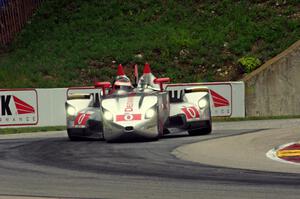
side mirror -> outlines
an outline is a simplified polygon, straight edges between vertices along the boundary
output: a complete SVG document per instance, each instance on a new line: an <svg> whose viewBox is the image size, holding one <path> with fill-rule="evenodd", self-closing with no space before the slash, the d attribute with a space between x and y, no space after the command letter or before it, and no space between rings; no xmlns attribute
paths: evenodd
<svg viewBox="0 0 300 199"><path fill-rule="evenodd" d="M105 94L105 89L112 87L111 86L110 82L95 82L94 87L97 88L102 88L102 92L104 96Z"/></svg>
<svg viewBox="0 0 300 199"><path fill-rule="evenodd" d="M168 78L158 78L154 79L154 83L157 84L161 85L160 86L160 90L162 93L163 89L163 84L166 83L170 82L170 78L166 77Z"/></svg>

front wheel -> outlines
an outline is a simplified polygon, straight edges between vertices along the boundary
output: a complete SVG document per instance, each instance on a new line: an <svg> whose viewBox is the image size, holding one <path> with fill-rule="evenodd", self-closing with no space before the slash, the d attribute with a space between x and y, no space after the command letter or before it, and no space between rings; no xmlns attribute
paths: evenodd
<svg viewBox="0 0 300 199"><path fill-rule="evenodd" d="M69 129L67 129L67 131L68 137L70 141L80 141L80 138L73 135L72 136L72 131Z"/></svg>

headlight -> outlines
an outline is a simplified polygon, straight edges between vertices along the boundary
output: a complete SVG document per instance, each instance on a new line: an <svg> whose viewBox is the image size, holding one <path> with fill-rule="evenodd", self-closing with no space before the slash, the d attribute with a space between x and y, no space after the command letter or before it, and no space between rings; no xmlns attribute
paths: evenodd
<svg viewBox="0 0 300 199"><path fill-rule="evenodd" d="M74 116L76 113L76 109L74 107L70 106L68 106L67 109L67 114L70 116Z"/></svg>
<svg viewBox="0 0 300 199"><path fill-rule="evenodd" d="M198 104L201 109L205 108L208 104L207 100L206 99L203 99L199 100Z"/></svg>
<svg viewBox="0 0 300 199"><path fill-rule="evenodd" d="M145 117L148 119L152 118L155 114L155 110L154 109L150 109L146 111Z"/></svg>
<svg viewBox="0 0 300 199"><path fill-rule="evenodd" d="M111 112L107 111L105 111L103 115L106 120L113 120L113 116Z"/></svg>

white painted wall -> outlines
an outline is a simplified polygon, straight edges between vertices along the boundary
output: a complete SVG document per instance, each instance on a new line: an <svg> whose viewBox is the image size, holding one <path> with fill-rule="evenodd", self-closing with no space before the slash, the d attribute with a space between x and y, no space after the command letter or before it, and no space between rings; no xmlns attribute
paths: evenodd
<svg viewBox="0 0 300 199"><path fill-rule="evenodd" d="M66 102L67 98L67 94L66 96L67 89L65 88L59 88L55 89L36 89L38 94L38 103L39 117L39 121L37 126L59 126L66 125L65 100Z"/></svg>
<svg viewBox="0 0 300 199"><path fill-rule="evenodd" d="M244 82L230 82L232 86L232 116L230 117L245 117L246 113L245 110L245 86Z"/></svg>
<svg viewBox="0 0 300 199"><path fill-rule="evenodd" d="M65 88L43 89L4 89L0 90L0 128L11 127L38 126L61 126L66 124L65 107L65 102L67 98L67 94L76 92L83 93L98 92L100 91L89 87L84 87L82 88ZM241 117L245 117L245 90L243 82L215 82L213 83L204 83L180 84L182 87L199 86L205 86L217 93L217 96L211 96L211 107L213 116ZM214 99L221 99L221 104L217 107L214 106ZM176 85L178 88L178 84L173 84L168 86ZM9 115L9 111L7 109L11 110Z"/></svg>

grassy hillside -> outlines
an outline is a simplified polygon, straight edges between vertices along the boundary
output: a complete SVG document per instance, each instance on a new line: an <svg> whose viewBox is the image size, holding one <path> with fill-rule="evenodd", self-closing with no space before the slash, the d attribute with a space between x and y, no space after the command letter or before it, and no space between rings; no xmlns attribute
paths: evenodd
<svg viewBox="0 0 300 199"><path fill-rule="evenodd" d="M127 66L127 70L130 74L133 63L143 64L148 61L156 75L172 77L173 82L211 81L234 80L242 77L244 71L237 60L250 56L256 60L258 65L282 51L294 42L300 39L300 0L254 0L250 1L242 0L224 0L220 1L206 0L199 1L195 0L172 0L168 1L142 0L123 1L117 0L47 0L18 36L13 44L7 48L0 56L0 81L1 87L57 87L89 85L95 80L110 80L114 77L116 65L121 63Z"/></svg>

